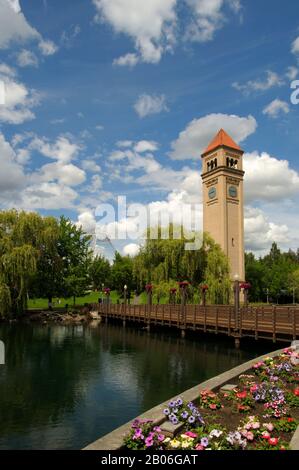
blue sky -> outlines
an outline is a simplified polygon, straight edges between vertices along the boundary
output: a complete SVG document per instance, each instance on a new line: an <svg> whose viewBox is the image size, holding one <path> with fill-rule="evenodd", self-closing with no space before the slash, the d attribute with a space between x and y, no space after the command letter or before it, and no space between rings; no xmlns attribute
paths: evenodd
<svg viewBox="0 0 299 470"><path fill-rule="evenodd" d="M299 247L298 221L299 169L297 154L299 146L298 120L299 106L291 103L291 82L299 78L299 5L295 1L267 0L148 0L144 2L137 0L0 0L0 81L5 84L6 100L0 107L0 200L1 208L16 207L57 216L65 214L88 230L94 230L96 219L94 209L101 203L114 203L117 195L126 195L128 203L141 203L157 211L160 207L175 214L180 212L180 203L201 203L201 152L221 126L245 149L245 215L246 249L262 254L275 240L283 249ZM124 240L115 244L125 253L136 253L139 240ZM127 222L120 220L115 224L136 226L138 217L132 217ZM202 210L196 208L198 220L202 221Z"/></svg>

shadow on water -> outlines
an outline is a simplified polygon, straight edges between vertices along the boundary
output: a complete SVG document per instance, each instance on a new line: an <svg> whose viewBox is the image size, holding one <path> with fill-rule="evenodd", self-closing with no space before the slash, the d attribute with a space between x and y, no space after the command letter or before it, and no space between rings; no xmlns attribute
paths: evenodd
<svg viewBox="0 0 299 470"><path fill-rule="evenodd" d="M1 324L0 329L0 339L6 343L6 364L0 367L0 449L65 449L80 448L157 404L201 382L254 357L278 348L269 342L241 341L241 349L236 350L232 339L224 337L189 333L186 339L179 338L178 332L164 329L149 333L143 330L130 327L124 328L118 325L76 326L16 324Z"/></svg>

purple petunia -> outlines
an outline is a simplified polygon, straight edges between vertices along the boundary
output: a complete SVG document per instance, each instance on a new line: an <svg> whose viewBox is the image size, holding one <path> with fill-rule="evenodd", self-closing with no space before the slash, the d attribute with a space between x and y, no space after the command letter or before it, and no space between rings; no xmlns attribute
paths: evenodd
<svg viewBox="0 0 299 470"><path fill-rule="evenodd" d="M170 413L170 412L169 408L165 408L163 411L163 412L167 417Z"/></svg>
<svg viewBox="0 0 299 470"><path fill-rule="evenodd" d="M208 439L206 438L202 438L201 440L201 444L203 447L207 447L209 443Z"/></svg>
<svg viewBox="0 0 299 470"><path fill-rule="evenodd" d="M188 419L188 421L191 425L192 424L195 422L195 417L194 416L190 416Z"/></svg>
<svg viewBox="0 0 299 470"><path fill-rule="evenodd" d="M153 438L149 436L149 437L146 438L145 443L146 447L151 447L153 444Z"/></svg>

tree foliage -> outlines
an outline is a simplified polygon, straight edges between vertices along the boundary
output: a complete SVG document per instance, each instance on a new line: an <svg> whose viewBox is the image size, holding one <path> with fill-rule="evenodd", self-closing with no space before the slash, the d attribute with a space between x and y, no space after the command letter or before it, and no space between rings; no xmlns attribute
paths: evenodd
<svg viewBox="0 0 299 470"><path fill-rule="evenodd" d="M28 292L31 280L37 271L37 263L43 249L49 242L52 238L57 226L55 219L48 217L44 218L35 213L18 212L14 210L0 212L0 316L6 315L10 312L16 314L21 312L26 308Z"/></svg>
<svg viewBox="0 0 299 470"><path fill-rule="evenodd" d="M74 296L83 294L89 282L88 271L91 256L89 245L90 237L84 234L82 230L63 217L59 221L52 217L43 217L36 213L27 213L23 211L10 210L0 212L0 316L4 316L10 313L15 315L23 312L27 305L28 295L39 297L46 297L50 300L55 296Z"/></svg>
<svg viewBox="0 0 299 470"><path fill-rule="evenodd" d="M103 284L109 286L111 282L111 267L109 261L101 255L97 255L99 256L94 257L90 264L89 269L89 276L94 290L101 290Z"/></svg>
<svg viewBox="0 0 299 470"><path fill-rule="evenodd" d="M183 233L184 232L176 227L171 226L158 231L158 239L153 239L147 238L144 246L134 260L133 272L136 279L138 290L142 291L147 283L151 282L154 286L154 295L166 296L166 290L177 285L177 281L187 281L194 287L189 287L188 292L189 297L193 298L196 291L201 283L205 282L209 284L208 300L213 303L223 303L228 301L231 288L229 272L229 262L219 246L205 233L202 238L198 233L196 239L203 239L202 246L196 250L186 250L186 243L192 241L189 235L183 236L179 239L172 238L174 231ZM168 240L165 236L166 233L170 235Z"/></svg>
<svg viewBox="0 0 299 470"><path fill-rule="evenodd" d="M257 258L251 253L247 253L245 256L246 280L250 282L251 286L250 293L250 301L266 301L268 296L269 301L283 303L291 302L293 298L293 293L295 293L295 298L299 299L299 284L297 275L299 268L299 251L295 252L291 250L284 253L279 249L276 243L273 243L269 253L263 257Z"/></svg>

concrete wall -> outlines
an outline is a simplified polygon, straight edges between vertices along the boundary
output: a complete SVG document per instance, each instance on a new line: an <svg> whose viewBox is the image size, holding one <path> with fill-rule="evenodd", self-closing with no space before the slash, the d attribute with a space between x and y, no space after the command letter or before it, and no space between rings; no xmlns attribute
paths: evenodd
<svg viewBox="0 0 299 470"><path fill-rule="evenodd" d="M267 357L274 357L281 353L284 350L278 350L271 353L258 357L204 382L178 395L185 401L191 401L195 402L199 396L199 391L206 389L213 390L227 383L237 376L243 373L252 367L255 363L264 359ZM123 437L130 432L132 424L134 420L132 420L108 434L85 447L83 450L118 450L123 446ZM178 396L171 398L139 416L137 417L140 419L152 419L155 425L159 425L166 420L162 410L167 407L169 401L178 398ZM291 446L292 450L299 450L299 426L291 442Z"/></svg>

